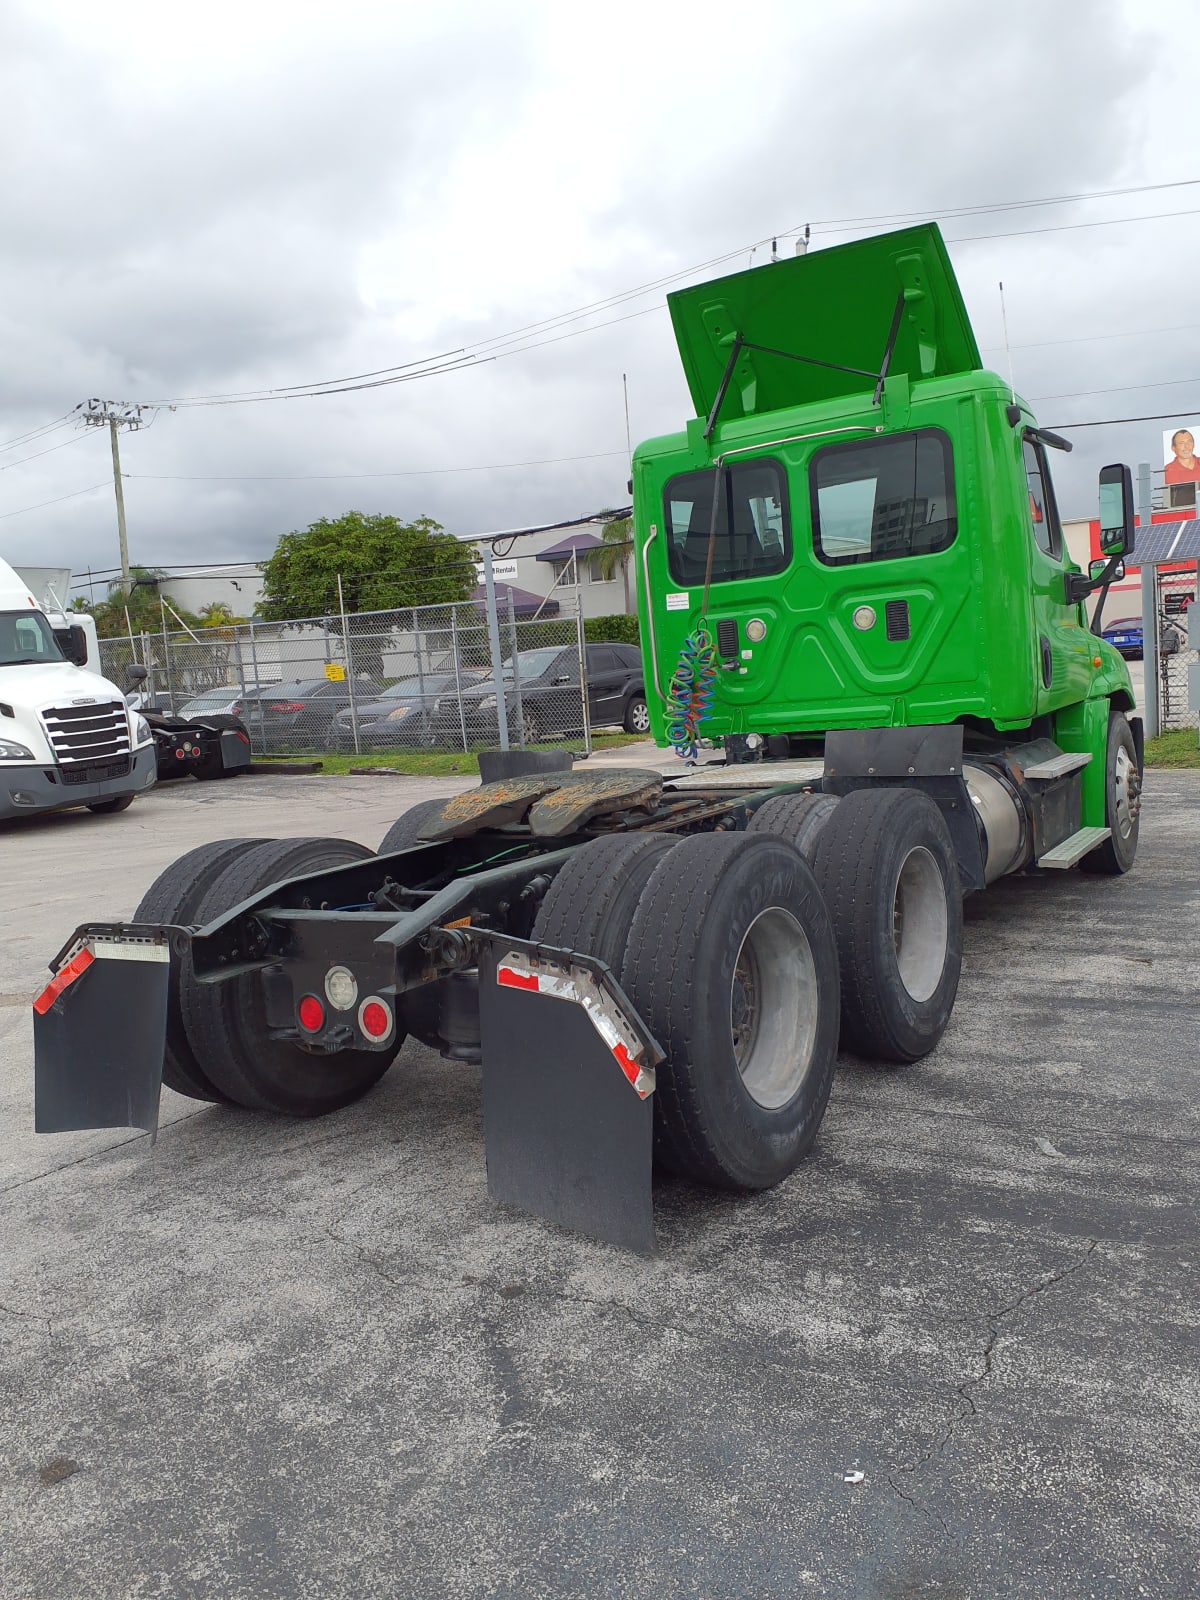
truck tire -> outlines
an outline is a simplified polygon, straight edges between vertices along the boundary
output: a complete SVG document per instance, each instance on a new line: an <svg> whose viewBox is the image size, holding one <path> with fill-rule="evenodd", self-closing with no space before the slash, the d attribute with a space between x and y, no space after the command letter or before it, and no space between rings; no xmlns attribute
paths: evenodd
<svg viewBox="0 0 1200 1600"><path fill-rule="evenodd" d="M1132 731L1124 714L1115 709L1110 712L1106 749L1105 805L1105 823L1111 829L1110 838L1080 861L1081 871L1101 875L1122 875L1133 866L1137 851L1140 821L1141 778Z"/></svg>
<svg viewBox="0 0 1200 1600"><path fill-rule="evenodd" d="M655 833L627 833L591 841L576 851L558 874L540 905L531 936L536 942L559 948L573 950L602 959L615 974L619 972L632 921L642 892L663 855L681 842L678 835Z"/></svg>
<svg viewBox="0 0 1200 1600"><path fill-rule="evenodd" d="M960 974L963 937L962 897L955 855L946 824L935 802L919 791L900 787L861 789L844 797L818 839L813 867L833 920L842 973L842 1046L865 1058L907 1063L927 1055L942 1037L953 1009Z"/></svg>
<svg viewBox="0 0 1200 1600"><path fill-rule="evenodd" d="M746 832L774 834L790 841L811 864L818 837L839 802L839 797L831 795L800 793L774 797L757 808L748 824Z"/></svg>
<svg viewBox="0 0 1200 1600"><path fill-rule="evenodd" d="M445 799L431 799L417 802L400 816L390 827L381 842L377 854L387 855L420 843L419 830L430 817L441 809L445 803Z"/></svg>
<svg viewBox="0 0 1200 1600"><path fill-rule="evenodd" d="M94 814L113 814L121 812L130 807L136 797L134 794L127 794L100 801L91 802L87 804L87 809Z"/></svg>
<svg viewBox="0 0 1200 1600"><path fill-rule="evenodd" d="M264 841L256 839L227 839L206 844L189 851L164 870L149 887L134 912L134 922L186 925L195 923L197 910L212 884L233 860ZM179 961L170 964L163 1074L163 1083L175 1092L198 1100L229 1103L201 1068L184 1029L181 1007L181 989L193 981L190 951Z"/></svg>
<svg viewBox="0 0 1200 1600"><path fill-rule="evenodd" d="M621 984L667 1055L657 1069L654 1115L655 1160L682 1177L724 1188L760 1191L790 1175L813 1141L827 1105L836 1060L839 1002L837 951L830 919L810 868L793 846L778 838L731 832L688 836L659 861L637 903L622 964Z"/></svg>
<svg viewBox="0 0 1200 1600"><path fill-rule="evenodd" d="M249 732L241 719L229 714L205 715L201 725L218 733L216 748L206 752L192 768L192 774L198 781L210 781L230 778L243 775L247 768L225 768L220 748L219 735L222 731L241 732L249 746Z"/></svg>
<svg viewBox="0 0 1200 1600"><path fill-rule="evenodd" d="M391 1052L348 1050L323 1055L269 1036L260 976L253 972L217 983L182 985L182 1014L189 1043L206 1076L229 1101L243 1107L302 1117L321 1116L357 1100L383 1076L404 1039L398 1028ZM208 922L250 896L282 880L321 869L371 859L372 852L353 842L328 837L267 841L237 857L213 883L198 909L198 921Z"/></svg>

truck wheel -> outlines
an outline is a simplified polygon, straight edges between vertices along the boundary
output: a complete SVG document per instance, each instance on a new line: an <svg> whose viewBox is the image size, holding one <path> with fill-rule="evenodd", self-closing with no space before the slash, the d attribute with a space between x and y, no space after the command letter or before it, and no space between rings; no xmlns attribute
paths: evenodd
<svg viewBox="0 0 1200 1600"><path fill-rule="evenodd" d="M559 872L540 905L531 936L540 943L598 957L618 974L634 914L644 888L663 855L681 842L676 834L630 833L592 841L578 849Z"/></svg>
<svg viewBox="0 0 1200 1600"><path fill-rule="evenodd" d="M381 842L377 854L387 855L420 843L419 830L430 817L441 809L445 803L445 799L431 799L417 802L400 816L390 827Z"/></svg>
<svg viewBox="0 0 1200 1600"><path fill-rule="evenodd" d="M756 1190L778 1183L794 1169L815 1138L830 1092L836 1059L839 1000L837 951L830 919L811 870L793 846L777 838L724 833L688 836L659 861L635 908L621 973L621 984L667 1054L657 1070L654 1123L656 1160L676 1174L719 1187Z"/></svg>
<svg viewBox="0 0 1200 1600"><path fill-rule="evenodd" d="M136 795L127 794L106 800L93 802L87 805L88 811L97 814L113 814L123 811L132 805Z"/></svg>
<svg viewBox="0 0 1200 1600"><path fill-rule="evenodd" d="M1111 831L1110 838L1080 861L1082 871L1104 875L1122 875L1133 866L1138 845L1141 801L1141 779L1132 731L1123 713L1114 709L1110 714L1106 753L1106 793L1105 822Z"/></svg>
<svg viewBox="0 0 1200 1600"><path fill-rule="evenodd" d="M134 922L186 925L195 923L197 908L213 883L233 860L264 841L253 839L229 839L205 844L186 853L163 871L147 890L134 913ZM185 1031L181 1009L181 989L193 981L190 951L178 962L172 961L169 975L163 1082L174 1091L195 1099L227 1103L227 1098L215 1086L200 1067Z"/></svg>
<svg viewBox="0 0 1200 1600"><path fill-rule="evenodd" d="M191 982L182 986L182 1014L189 1042L204 1073L229 1101L245 1107L304 1117L323 1115L357 1100L385 1074L395 1053L349 1050L326 1055L269 1036L260 976L254 972L217 983ZM373 853L361 845L339 839L307 838L264 842L235 859L213 883L198 909L197 921L207 922L254 894L282 880L321 869L370 859ZM397 1030L394 1049L398 1050L405 1035Z"/></svg>
<svg viewBox="0 0 1200 1600"><path fill-rule="evenodd" d="M900 788L861 789L844 797L819 836L813 867L832 915L842 973L842 1045L865 1058L909 1063L929 1053L943 1036L953 1008L960 974L963 937L962 897L955 856L948 830L937 805L923 792Z"/></svg>
<svg viewBox="0 0 1200 1600"><path fill-rule="evenodd" d="M650 719L648 705L644 695L635 693L628 702L624 713L623 724L626 732L646 735L650 728Z"/></svg>
<svg viewBox="0 0 1200 1600"><path fill-rule="evenodd" d="M778 796L767 801L756 810L748 823L746 832L774 834L791 842L807 860L812 861L818 837L839 802L839 796L801 793Z"/></svg>

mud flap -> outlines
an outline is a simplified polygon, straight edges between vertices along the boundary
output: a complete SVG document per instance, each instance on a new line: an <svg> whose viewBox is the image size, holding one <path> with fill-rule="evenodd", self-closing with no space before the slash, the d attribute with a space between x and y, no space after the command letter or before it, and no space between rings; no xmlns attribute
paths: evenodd
<svg viewBox="0 0 1200 1600"><path fill-rule="evenodd" d="M104 930L84 927L56 960L51 981L34 1002L35 1130L40 1133L126 1127L157 1132L166 1029L171 930L129 927Z"/></svg>
<svg viewBox="0 0 1200 1600"><path fill-rule="evenodd" d="M248 737L231 728L220 731L219 744L223 768L226 773L248 770L251 764L251 749Z"/></svg>
<svg viewBox="0 0 1200 1600"><path fill-rule="evenodd" d="M485 1146L490 1196L603 1242L645 1253L656 1251L651 1185L653 1072L663 1053L602 961L498 935L487 935L479 970Z"/></svg>

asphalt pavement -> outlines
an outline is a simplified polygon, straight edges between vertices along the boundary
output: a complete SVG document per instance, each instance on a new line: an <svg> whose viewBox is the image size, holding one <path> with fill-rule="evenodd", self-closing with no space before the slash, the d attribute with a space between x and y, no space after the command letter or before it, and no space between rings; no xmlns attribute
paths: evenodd
<svg viewBox="0 0 1200 1600"><path fill-rule="evenodd" d="M7 1600L301 1600L321 1596L522 1600L544 1597L1064 1597L1195 1596L1200 1536L1200 1365L1197 1347L1197 947L1200 942L1200 772L1150 773L1137 868L1120 881L1066 874L1004 881L969 902L964 976L950 1031L930 1059L901 1071L844 1059L815 1153L787 1183L761 1196L731 1198L664 1181L655 1190L661 1254L632 1258L493 1205L486 1196L478 1073L409 1044L374 1094L337 1115L309 1124L203 1106L168 1093L158 1145L127 1131L37 1138L32 1132L30 998L44 981L45 963L83 917L128 915L155 872L187 847L221 836L333 833L375 845L400 809L454 784L383 778L257 778L162 787L119 817L55 816L0 832L4 926L0 995L0 1593Z"/></svg>

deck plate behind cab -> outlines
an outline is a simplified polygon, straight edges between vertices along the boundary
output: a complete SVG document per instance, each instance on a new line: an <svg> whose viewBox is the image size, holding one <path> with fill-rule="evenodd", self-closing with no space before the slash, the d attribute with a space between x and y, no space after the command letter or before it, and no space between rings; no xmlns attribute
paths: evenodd
<svg viewBox="0 0 1200 1600"><path fill-rule="evenodd" d="M661 796L664 780L660 773L634 768L615 768L520 776L489 783L449 799L421 828L421 838L435 840L466 836L527 819L533 834L545 837L565 836L577 831L594 816L630 808L653 809Z"/></svg>

